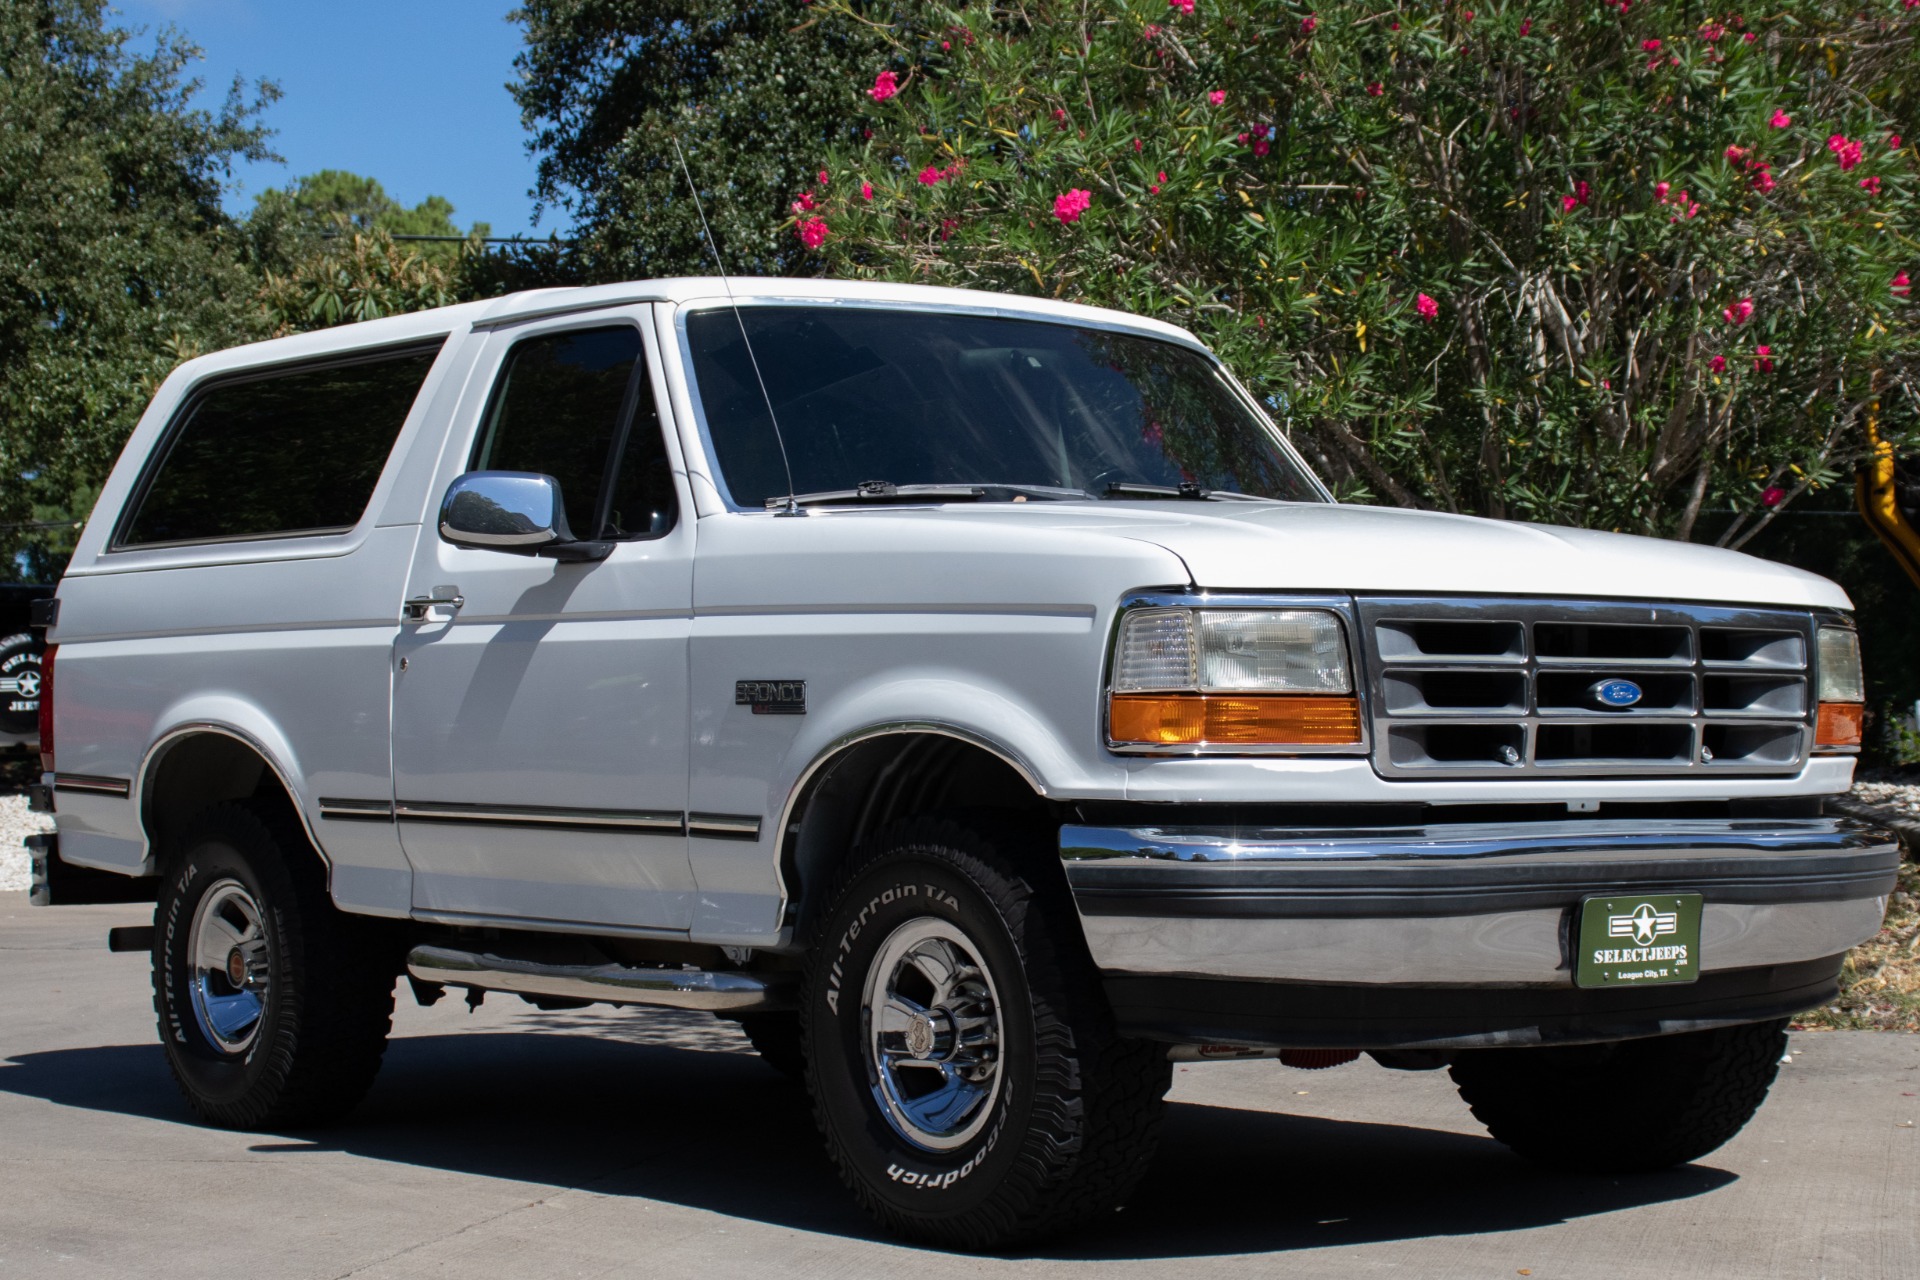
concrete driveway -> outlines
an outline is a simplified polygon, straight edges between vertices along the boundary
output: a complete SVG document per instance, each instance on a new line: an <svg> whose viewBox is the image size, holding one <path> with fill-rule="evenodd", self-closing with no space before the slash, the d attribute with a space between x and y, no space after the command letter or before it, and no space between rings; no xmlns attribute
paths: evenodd
<svg viewBox="0 0 1920 1280"><path fill-rule="evenodd" d="M1125 1276L1691 1277L1914 1277L1920 1260L1920 1038L1870 1033L1799 1034L1769 1104L1737 1140L1697 1165L1643 1179L1578 1179L1531 1170L1483 1135L1441 1073L1390 1073L1367 1062L1314 1074L1263 1063L1200 1065L1178 1073L1165 1145L1136 1201L1104 1228L1031 1255L984 1259L907 1249L877 1237L841 1190L817 1143L802 1095L763 1067L734 1031L702 1016L617 1011L545 1014L498 995L473 1015L454 997L427 1011L404 1002L381 1080L351 1125L321 1133L241 1134L201 1128L188 1117L156 1048L144 959L104 951L106 928L143 920L141 907L29 909L22 893L0 894L0 1275L224 1277L893 1276Z"/></svg>

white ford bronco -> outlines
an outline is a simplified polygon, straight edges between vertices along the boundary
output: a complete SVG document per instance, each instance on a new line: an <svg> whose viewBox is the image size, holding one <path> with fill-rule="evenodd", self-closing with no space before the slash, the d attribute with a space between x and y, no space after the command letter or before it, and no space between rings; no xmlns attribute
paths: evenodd
<svg viewBox="0 0 1920 1280"><path fill-rule="evenodd" d="M454 989L513 993L545 1008L595 1002L700 1009L737 1022L774 1067L804 1077L832 1160L857 1199L891 1230L943 1245L990 1248L1090 1221L1122 1202L1150 1159L1171 1062L1260 1055L1311 1068L1369 1055L1392 1069L1447 1069L1490 1132L1527 1158L1591 1172L1653 1169L1700 1157L1738 1132L1768 1091L1790 1014L1832 997L1843 952L1877 931L1897 866L1891 838L1823 810L1851 781L1863 718L1858 648L1845 593L1823 578L1692 544L1335 503L1263 409L1188 332L1150 319L1048 301L883 284L689 279L531 293L282 339L190 360L168 377L129 440L48 607L39 804L58 814L38 853L36 897L58 904L114 872L157 896L155 922L114 941L150 953L161 1044L188 1103L211 1123L261 1129L309 1124L346 1113L374 1081L402 974L423 1002Z"/></svg>

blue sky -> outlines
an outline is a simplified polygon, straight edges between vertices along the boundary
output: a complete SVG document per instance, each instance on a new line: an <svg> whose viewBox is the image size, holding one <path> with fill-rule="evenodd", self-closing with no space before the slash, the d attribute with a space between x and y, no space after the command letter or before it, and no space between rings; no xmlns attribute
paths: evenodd
<svg viewBox="0 0 1920 1280"><path fill-rule="evenodd" d="M488 221L494 234L566 232L564 217L551 209L533 225L534 162L524 149L525 134L508 90L521 29L506 19L512 0L128 0L111 0L120 26L158 30L170 23L206 51L198 70L209 106L217 105L234 76L278 81L285 96L268 110L265 121L277 131L271 145L286 163L242 165L228 203L231 212L244 213L259 192L323 168L345 169L377 178L395 198L411 206L433 193L451 199L459 225Z"/></svg>

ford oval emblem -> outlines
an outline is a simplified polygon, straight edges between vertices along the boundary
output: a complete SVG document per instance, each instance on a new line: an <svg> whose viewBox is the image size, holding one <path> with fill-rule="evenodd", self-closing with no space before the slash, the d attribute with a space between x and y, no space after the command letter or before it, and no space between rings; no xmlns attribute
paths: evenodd
<svg viewBox="0 0 1920 1280"><path fill-rule="evenodd" d="M1589 697L1599 706L1612 709L1625 709L1638 703L1644 697L1641 687L1633 681L1624 679L1607 679L1595 683L1588 690Z"/></svg>

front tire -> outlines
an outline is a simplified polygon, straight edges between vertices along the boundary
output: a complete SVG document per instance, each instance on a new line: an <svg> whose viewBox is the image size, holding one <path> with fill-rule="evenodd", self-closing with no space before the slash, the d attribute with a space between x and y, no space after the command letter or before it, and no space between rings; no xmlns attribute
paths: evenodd
<svg viewBox="0 0 1920 1280"><path fill-rule="evenodd" d="M188 1104L206 1122L237 1129L277 1129L329 1122L351 1110L370 1086L380 1066L393 1009L394 955L377 926L336 911L327 896L310 848L297 825L273 811L224 804L199 816L171 859L156 905L153 969L156 1016L169 1067Z"/></svg>
<svg viewBox="0 0 1920 1280"><path fill-rule="evenodd" d="M1650 1172L1695 1160L1722 1146L1744 1127L1766 1096L1787 1046L1787 1020L1780 1020L1608 1044L1466 1051L1457 1057L1450 1070L1461 1095L1492 1136L1526 1159L1571 1172L1618 1174Z"/></svg>
<svg viewBox="0 0 1920 1280"><path fill-rule="evenodd" d="M1163 1047L1118 1037L1063 886L1036 883L984 840L955 826L922 821L893 828L851 861L829 893L809 960L802 1005L809 1090L830 1155L857 1200L888 1229L911 1239L948 1247L991 1249L1058 1233L1114 1211L1138 1181L1152 1157L1171 1073Z"/></svg>

